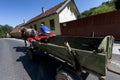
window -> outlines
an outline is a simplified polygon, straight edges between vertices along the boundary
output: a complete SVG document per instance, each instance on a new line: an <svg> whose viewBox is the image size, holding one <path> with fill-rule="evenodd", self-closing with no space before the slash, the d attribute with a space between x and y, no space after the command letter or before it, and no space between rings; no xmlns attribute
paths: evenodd
<svg viewBox="0 0 120 80"><path fill-rule="evenodd" d="M42 22L40 23L45 25L45 22Z"/></svg>
<svg viewBox="0 0 120 80"><path fill-rule="evenodd" d="M31 28L33 28L31 24L30 27Z"/></svg>
<svg viewBox="0 0 120 80"><path fill-rule="evenodd" d="M37 26L38 25L34 24L34 29L37 30Z"/></svg>
<svg viewBox="0 0 120 80"><path fill-rule="evenodd" d="M51 30L55 30L55 26L54 19L51 19L50 22L50 26Z"/></svg>

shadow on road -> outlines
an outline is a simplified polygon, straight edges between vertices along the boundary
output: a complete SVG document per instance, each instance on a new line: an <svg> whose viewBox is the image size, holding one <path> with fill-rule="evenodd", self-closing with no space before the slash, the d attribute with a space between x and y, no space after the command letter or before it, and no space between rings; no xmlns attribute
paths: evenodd
<svg viewBox="0 0 120 80"><path fill-rule="evenodd" d="M16 48L17 53L18 52L22 52L26 55L22 56L20 56L19 59L15 60L18 62L22 62L24 68L28 74L30 76L31 80L55 80L56 70L56 69L59 64L57 62L56 63L54 59L47 56L48 55L44 55L40 53L39 54L41 55L38 55L37 60L38 61L33 61L29 59L28 55L26 54L28 49L29 48L21 47L13 47Z"/></svg>
<svg viewBox="0 0 120 80"><path fill-rule="evenodd" d="M16 49L16 52L22 52L26 53L28 49L28 47L25 47L20 46L16 47L13 47L13 49Z"/></svg>

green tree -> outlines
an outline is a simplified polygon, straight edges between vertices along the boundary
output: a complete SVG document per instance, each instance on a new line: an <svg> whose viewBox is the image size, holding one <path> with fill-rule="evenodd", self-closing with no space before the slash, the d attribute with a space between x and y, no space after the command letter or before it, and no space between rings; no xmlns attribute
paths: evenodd
<svg viewBox="0 0 120 80"><path fill-rule="evenodd" d="M110 0L112 1L103 2L100 6L89 9L91 10L83 11L85 12L81 13L81 17L83 17L81 18L93 15L95 15L108 12L115 10L115 1L114 0Z"/></svg>
<svg viewBox="0 0 120 80"><path fill-rule="evenodd" d="M10 33L13 29L13 27L9 25L5 24L7 25L0 25L0 37L5 37L7 33Z"/></svg>
<svg viewBox="0 0 120 80"><path fill-rule="evenodd" d="M120 0L115 0L115 7L117 10L120 9Z"/></svg>

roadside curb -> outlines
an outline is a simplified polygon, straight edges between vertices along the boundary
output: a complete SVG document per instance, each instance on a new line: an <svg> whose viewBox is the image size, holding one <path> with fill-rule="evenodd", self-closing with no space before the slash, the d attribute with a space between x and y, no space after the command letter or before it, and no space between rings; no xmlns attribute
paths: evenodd
<svg viewBox="0 0 120 80"><path fill-rule="evenodd" d="M25 41L23 39L11 38L2 38L4 39L15 40L19 41L17 40L21 41Z"/></svg>
<svg viewBox="0 0 120 80"><path fill-rule="evenodd" d="M24 40L23 39L11 38L4 38L2 39L7 39L11 40L20 41L24 43ZM27 43L28 44L29 44L28 40Z"/></svg>

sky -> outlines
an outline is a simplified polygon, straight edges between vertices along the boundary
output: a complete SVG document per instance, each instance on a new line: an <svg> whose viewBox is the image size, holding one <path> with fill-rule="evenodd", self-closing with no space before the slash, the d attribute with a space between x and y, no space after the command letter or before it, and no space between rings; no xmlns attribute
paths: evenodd
<svg viewBox="0 0 120 80"><path fill-rule="evenodd" d="M24 22L22 21L24 20L28 20L40 14L41 14L41 8L43 7L47 10L56 5L59 4L59 3L65 1L63 0L0 0L0 25L4 25L7 24L13 27L14 27ZM99 6L102 3L107 1L109 0L74 0L78 9L80 13L86 11L84 10L89 10L91 8Z"/></svg>

